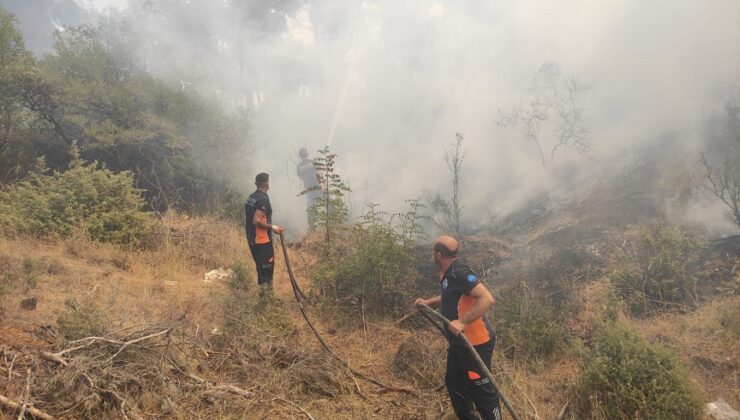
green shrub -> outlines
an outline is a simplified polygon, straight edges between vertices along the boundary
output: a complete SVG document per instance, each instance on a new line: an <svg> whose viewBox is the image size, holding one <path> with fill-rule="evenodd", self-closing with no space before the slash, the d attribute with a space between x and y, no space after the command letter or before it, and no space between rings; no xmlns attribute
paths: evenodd
<svg viewBox="0 0 740 420"><path fill-rule="evenodd" d="M370 315L385 316L394 316L408 306L409 294L416 278L414 252L402 233L398 233L391 225L390 221L383 220L383 214L376 210L377 205L371 205L369 211L355 227L350 240L351 248L346 255L333 266L325 264L315 270L313 279L321 284L330 303L339 307L352 308Z"/></svg>
<svg viewBox="0 0 740 420"><path fill-rule="evenodd" d="M128 172L114 173L95 164L86 165L77 157L66 172L55 172L49 175L37 174L30 179L0 192L0 226L21 233L43 236L70 237L78 230L82 230L90 239L134 246L142 244L151 232L153 223L149 214L143 211L144 202L139 190L133 188L133 176Z"/></svg>
<svg viewBox="0 0 740 420"><path fill-rule="evenodd" d="M680 227L672 227L662 223L642 230L635 247L627 247L622 256L622 266L612 277L615 287L633 314L648 314L658 310L673 309L685 309L695 307L698 298L696 290L698 285L706 276L702 268L701 253L704 244L696 235Z"/></svg>
<svg viewBox="0 0 740 420"><path fill-rule="evenodd" d="M580 418L613 419L692 419L701 417L701 398L699 392L691 381L686 370L681 366L675 356L659 344L653 344L617 323L610 323L598 334L594 346L581 374L576 389L577 410Z"/></svg>
<svg viewBox="0 0 740 420"><path fill-rule="evenodd" d="M229 278L229 287L234 290L246 291L250 290L253 279L252 278L252 271L246 263L240 261L234 263L231 267L232 273Z"/></svg>
<svg viewBox="0 0 740 420"><path fill-rule="evenodd" d="M74 299L67 299L65 302L66 308L64 312L60 314L57 320L59 331L66 340L75 340L91 336L102 336L105 332L105 321L102 312L98 306L91 302L83 304L78 302Z"/></svg>

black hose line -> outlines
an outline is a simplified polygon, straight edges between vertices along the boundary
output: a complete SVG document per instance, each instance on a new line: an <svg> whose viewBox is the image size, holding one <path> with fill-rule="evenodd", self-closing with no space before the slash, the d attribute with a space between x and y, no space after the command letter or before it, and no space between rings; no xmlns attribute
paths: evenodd
<svg viewBox="0 0 740 420"><path fill-rule="evenodd" d="M373 384L388 391L402 392L408 394L417 395L416 391L406 388L389 386L362 373L353 368L344 360L340 357L331 349L310 320L306 312L302 301L305 297L299 287L295 279L290 263L282 232L279 236L292 289L301 314L305 321L324 349L335 359L342 365L346 367L352 374Z"/></svg>
<svg viewBox="0 0 740 420"><path fill-rule="evenodd" d="M297 299L308 300L298 285L293 274L290 262L285 244L283 233L280 233L279 235L284 257L285 262L289 276L290 282Z"/></svg>
<svg viewBox="0 0 740 420"><path fill-rule="evenodd" d="M506 397L502 393L499 386L496 383L490 371L462 331L459 335L470 353L476 361L479 367L489 380L512 417L516 420L520 420L520 418ZM446 335L437 322L431 319L433 318L441 322L445 328L449 327L450 321L438 312L424 304L417 304L417 307L421 314L430 322L434 325L447 337Z"/></svg>

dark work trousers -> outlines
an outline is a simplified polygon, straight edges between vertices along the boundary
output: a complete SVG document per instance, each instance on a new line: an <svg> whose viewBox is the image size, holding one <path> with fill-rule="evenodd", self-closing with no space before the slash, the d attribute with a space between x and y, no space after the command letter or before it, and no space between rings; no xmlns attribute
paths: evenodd
<svg viewBox="0 0 740 420"><path fill-rule="evenodd" d="M451 345L448 350L445 382L455 414L461 419L478 419L472 410L474 403L483 420L501 420L501 412L498 395L490 381L481 370L473 357L465 346ZM490 341L474 347L490 371L491 360L495 342L495 335Z"/></svg>
<svg viewBox="0 0 740 420"><path fill-rule="evenodd" d="M270 286L272 285L274 266L274 252L273 245L272 242L264 244L250 244L250 250L256 266L258 285L266 284Z"/></svg>

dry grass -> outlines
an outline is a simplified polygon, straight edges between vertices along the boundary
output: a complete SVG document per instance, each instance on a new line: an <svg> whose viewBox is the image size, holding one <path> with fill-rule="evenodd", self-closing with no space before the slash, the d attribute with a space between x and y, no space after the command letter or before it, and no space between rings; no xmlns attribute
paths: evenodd
<svg viewBox="0 0 740 420"><path fill-rule="evenodd" d="M210 381L235 383L256 394L254 399L237 402L201 398L178 385L174 392L170 389L174 379L163 379L157 384L136 375L124 381L149 383L126 397L137 411L184 418L200 415L225 418L304 418L299 410L278 400L281 396L301 405L317 417L354 418L435 418L443 394L427 394L414 398L392 393L383 395L372 385L354 380L342 368L331 362L306 329L294 306L281 254L277 252L276 294L288 309L286 313L294 329L286 336L268 330L270 321L259 321L252 327L265 328L247 341L255 346L215 348L224 325L223 303L234 296L225 282L203 283L203 274L211 269L242 261L253 267L240 229L236 226L206 219L190 219L171 215L164 219L166 229L159 247L145 251L134 251L78 239L48 242L32 240L0 238L0 258L7 263L5 273L22 273L23 259L30 257L51 263L39 268L36 287L28 291L15 282L0 299L8 308L0 325L2 343L17 352L32 352L64 346L52 329L46 339L39 339L39 325L55 325L59 316L71 312L68 303L73 298L80 307L100 307L107 333L154 323L177 326L174 333L181 340L176 355L187 368ZM386 325L370 324L367 332L348 331L324 333L331 346L354 367L385 382L395 382L388 367L399 341L410 333ZM79 406L88 415L95 413L117 416L120 411L104 392ZM64 391L45 405L53 410L68 409L75 393ZM35 312L19 309L18 301L27 296L36 296L40 300ZM48 380L65 382L69 374L79 379L80 373L59 372L49 365ZM291 249L296 265L303 266L302 260L314 258L303 250ZM121 366L110 372L114 377L125 378L133 372ZM256 300L254 288L245 295L245 304ZM178 408L167 407L161 395L167 396ZM308 281L299 275L299 283L307 289ZM332 330L316 320L323 332ZM75 379L69 386L85 386ZM42 389L55 389L53 381ZM151 363L145 358L131 363Z"/></svg>
<svg viewBox="0 0 740 420"><path fill-rule="evenodd" d="M18 272L23 259L31 257L48 263L46 268L39 271L35 289L25 290L20 284L22 279L17 278L10 292L5 297L6 306L5 321L11 322L44 324L54 320L64 309L64 302L71 297L79 301L94 301L103 309L108 319L128 326L147 323L153 320L187 319L210 331L221 322L208 307L218 304L218 297L227 292L223 284L202 282L204 273L214 268L231 266L234 262L247 260L248 251L237 226L210 219L189 219L170 214L164 221L167 231L160 246L153 251L131 251L113 245L72 238L66 241L52 242L18 239L0 239L0 258L10 262L10 272ZM31 312L20 309L18 303L23 297L38 296L39 302L36 310ZM196 246L199 240L203 243L203 247Z"/></svg>
<svg viewBox="0 0 740 420"><path fill-rule="evenodd" d="M632 323L650 339L664 344L678 354L682 362L689 368L693 378L702 388L711 402L721 397L734 407L740 406L740 385L738 375L738 366L740 366L740 295L714 300L691 313L683 314L668 314L657 316L650 320L636 320Z"/></svg>
<svg viewBox="0 0 740 420"><path fill-rule="evenodd" d="M435 389L444 383L444 375L446 360L446 343L437 331L423 331L411 336L400 344L394 358L391 366L398 378L406 382L413 383L417 388Z"/></svg>
<svg viewBox="0 0 740 420"><path fill-rule="evenodd" d="M156 323L175 326L179 345L172 350L184 367L213 383L233 383L254 393L254 399L212 399L175 384L175 375L132 396L138 410L170 417L247 418L306 418L299 410L277 398L287 398L320 418L400 418L437 419L450 409L446 391L430 391L432 382L441 386L445 342L436 331L421 327L408 329L389 322L368 322L367 331L343 327L329 319L321 319L318 308L307 309L330 346L353 367L385 383L419 388L418 396L380 392L374 385L348 377L347 372L327 358L297 312L280 248L276 248L275 291L283 308L275 319L266 318L252 324L255 332L237 343L224 343L224 302L236 298L226 282L203 283L203 273L241 261L254 270L240 227L214 220L167 215L158 248L138 252L77 239L52 241L0 238L0 347L30 354L63 346L45 325L53 325L66 310L65 301L73 297L78 303L92 302L102 309L107 332ZM739 297L733 296L709 302L691 314L667 314L645 321L620 320L634 323L643 334L676 350L711 399L722 397L736 407L740 404L737 392ZM499 345L494 355L494 375L523 418L554 418L566 401L579 370L579 354L567 353L537 366L505 358ZM608 282L602 279L581 286L572 300L580 302L568 329L586 344L607 308ZM319 256L321 237L315 233L302 242L290 244L289 251L301 288L309 291L308 268ZM489 256L507 259L510 245L496 239L477 238L468 245L483 270ZM34 312L20 309L19 300L37 296L39 304ZM29 289L23 263L31 258L36 285ZM10 384L0 381L0 387L15 393L23 386L19 377ZM256 287L240 297L246 305L255 305ZM399 354L419 372L399 367ZM166 407L161 395L167 396L179 408ZM270 328L272 321L291 328Z"/></svg>

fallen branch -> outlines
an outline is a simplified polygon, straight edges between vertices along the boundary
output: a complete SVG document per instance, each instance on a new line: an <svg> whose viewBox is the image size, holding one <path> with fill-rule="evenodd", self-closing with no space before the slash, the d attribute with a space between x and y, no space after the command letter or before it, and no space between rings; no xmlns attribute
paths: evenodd
<svg viewBox="0 0 740 420"><path fill-rule="evenodd" d="M20 412L17 420L23 420L26 410L28 406L28 401L30 397L31 374L31 369L27 367L27 372L25 389L24 393Z"/></svg>
<svg viewBox="0 0 740 420"><path fill-rule="evenodd" d="M9 378L8 379L9 382L12 378L12 377L16 377L20 378L23 376L16 372L0 366L0 371L8 372L7 373Z"/></svg>
<svg viewBox="0 0 740 420"><path fill-rule="evenodd" d="M28 413L37 418L44 420L53 420L54 417L37 409L30 405L26 409ZM15 401L11 400L4 396L0 395L0 404L14 410L18 410L21 408L21 404Z"/></svg>
<svg viewBox="0 0 740 420"><path fill-rule="evenodd" d="M40 355L43 359L57 363L65 367L69 365L68 364L59 354L60 353L55 353L45 352L45 351L40 353Z"/></svg>
<svg viewBox="0 0 740 420"><path fill-rule="evenodd" d="M13 357L9 365L8 366L7 372L8 374L8 381L11 381L14 372L13 371L13 366L17 357L17 355L18 354L14 353ZM22 375L18 374L17 374L19 378ZM7 358L6 360L6 366L7 364Z"/></svg>
<svg viewBox="0 0 740 420"><path fill-rule="evenodd" d="M126 341L122 341L103 337L88 337L70 342L70 344L73 344L85 342L85 344L65 349L55 353L47 352L41 352L41 357L45 359L59 364L66 367L69 363L62 357L66 354L86 348L97 342L102 342L121 346L112 356L107 359L104 363L110 362L126 348L137 343L153 338L167 334L171 331L172 328L166 328L164 330L134 339Z"/></svg>
<svg viewBox="0 0 740 420"><path fill-rule="evenodd" d="M166 358L177 371L183 375L195 381L210 391L222 391L235 394L247 398L253 396L253 393L244 389L229 384L221 385L216 385L192 373L182 370L171 358L167 357Z"/></svg>
<svg viewBox="0 0 740 420"><path fill-rule="evenodd" d="M564 419L570 404L570 400L568 400L563 406L559 412L558 417L557 415L557 420L562 420Z"/></svg>
<svg viewBox="0 0 740 420"><path fill-rule="evenodd" d="M127 341L122 345L116 353L106 360L106 362L110 362L117 356L127 347L142 341L166 334L167 334L171 331L171 327L166 329L159 332L138 338L133 340Z"/></svg>

